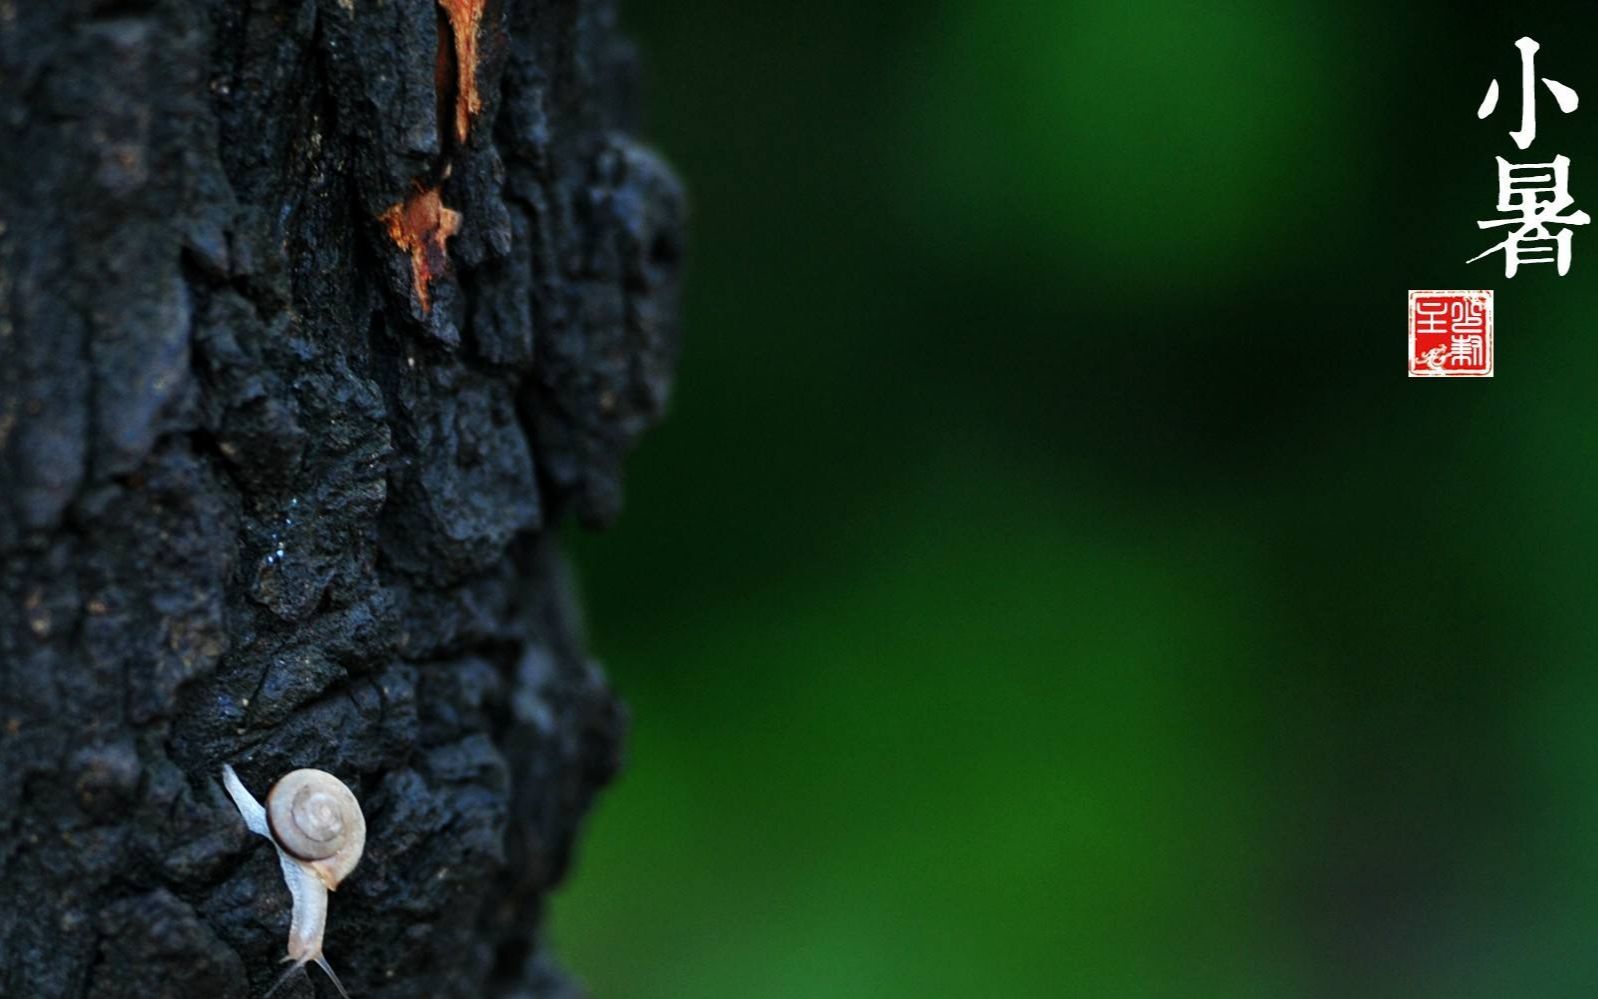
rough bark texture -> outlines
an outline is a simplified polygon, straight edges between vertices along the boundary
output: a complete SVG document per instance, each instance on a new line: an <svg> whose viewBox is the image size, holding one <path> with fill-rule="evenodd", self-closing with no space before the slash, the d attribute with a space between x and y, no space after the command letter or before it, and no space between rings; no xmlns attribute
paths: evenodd
<svg viewBox="0 0 1598 999"><path fill-rule="evenodd" d="M216 778L227 761L259 795L295 766L329 769L357 791L370 824L365 860L332 899L326 954L355 997L556 996L571 990L539 947L540 906L565 869L583 810L617 767L623 715L582 645L551 529L564 510L601 523L617 512L622 455L664 406L674 354L681 197L669 170L625 135L633 61L600 0L0 0L0 876L0 994L19 997L258 997L280 974L290 903L271 846L248 834ZM314 968L279 995L333 995Z"/></svg>

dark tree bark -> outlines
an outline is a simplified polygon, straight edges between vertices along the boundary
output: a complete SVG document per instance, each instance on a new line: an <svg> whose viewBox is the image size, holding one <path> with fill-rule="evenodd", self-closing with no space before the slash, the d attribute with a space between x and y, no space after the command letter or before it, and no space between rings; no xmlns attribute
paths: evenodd
<svg viewBox="0 0 1598 999"><path fill-rule="evenodd" d="M674 354L682 198L668 169L626 136L633 61L602 0L0 0L0 886L0 994L17 997L257 997L280 975L291 903L270 844L248 834L216 778L229 762L259 796L293 767L328 769L356 790L370 823L364 861L332 899L326 954L355 997L556 996L572 991L539 946L540 907L566 868L582 813L617 768L623 713L584 650L551 531L564 511L599 524L617 513L621 457L664 405ZM333 995L314 968L278 994Z"/></svg>

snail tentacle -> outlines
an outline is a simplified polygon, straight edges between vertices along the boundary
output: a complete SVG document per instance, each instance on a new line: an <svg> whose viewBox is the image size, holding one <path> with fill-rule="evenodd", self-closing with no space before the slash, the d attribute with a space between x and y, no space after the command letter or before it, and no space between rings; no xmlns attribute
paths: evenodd
<svg viewBox="0 0 1598 999"><path fill-rule="evenodd" d="M326 974L332 982L339 993L345 999L349 999L348 993L326 959L324 955L319 955L313 960Z"/></svg>

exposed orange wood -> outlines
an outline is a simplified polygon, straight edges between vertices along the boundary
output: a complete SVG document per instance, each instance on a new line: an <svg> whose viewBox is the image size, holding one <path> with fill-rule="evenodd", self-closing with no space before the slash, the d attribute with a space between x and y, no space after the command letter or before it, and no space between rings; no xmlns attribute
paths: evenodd
<svg viewBox="0 0 1598 999"><path fill-rule="evenodd" d="M448 264L446 241L458 232L461 220L460 213L444 206L438 188L418 190L408 198L385 211L380 217L393 241L410 256L415 290L424 312L430 312L431 299L430 286L433 280L444 272Z"/></svg>
<svg viewBox="0 0 1598 999"><path fill-rule="evenodd" d="M457 141L464 143L472 120L481 110L481 100L477 85L478 57L478 34L484 10L485 0L438 0L448 19L454 43L456 72L455 103L455 131Z"/></svg>

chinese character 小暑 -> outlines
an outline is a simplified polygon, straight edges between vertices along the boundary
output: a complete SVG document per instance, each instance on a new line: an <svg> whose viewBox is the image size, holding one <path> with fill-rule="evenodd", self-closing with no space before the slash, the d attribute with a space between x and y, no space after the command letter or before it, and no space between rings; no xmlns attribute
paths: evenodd
<svg viewBox="0 0 1598 999"><path fill-rule="evenodd" d="M1571 263L1572 226L1589 224L1589 216L1583 211L1566 212L1575 201L1569 192L1569 158L1558 154L1551 162L1516 164L1498 156L1498 211L1510 217L1478 221L1479 229L1511 227L1502 241L1467 262L1474 262L1501 250L1505 255L1505 278L1513 278L1522 264L1553 263L1560 276L1567 274ZM1521 53L1522 81L1521 128L1508 133L1520 149L1527 149L1536 138L1536 83L1535 56L1541 46L1528 36L1514 43ZM1580 103L1576 90L1546 77L1541 79L1564 114L1575 111ZM1495 111L1499 97L1499 82L1494 78L1476 115L1483 120Z"/></svg>

